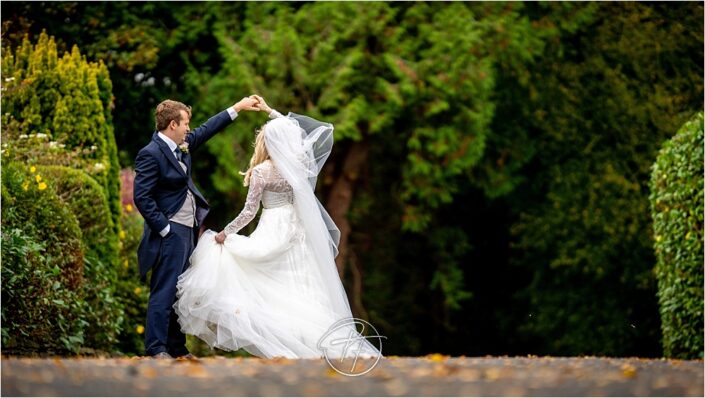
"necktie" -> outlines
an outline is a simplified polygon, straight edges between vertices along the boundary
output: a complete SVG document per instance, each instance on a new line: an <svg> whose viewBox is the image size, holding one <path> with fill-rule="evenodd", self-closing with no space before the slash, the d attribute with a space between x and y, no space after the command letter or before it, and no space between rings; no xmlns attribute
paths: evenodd
<svg viewBox="0 0 705 398"><path fill-rule="evenodd" d="M182 159L182 154L178 147L174 151L176 157L178 161L181 161Z"/></svg>

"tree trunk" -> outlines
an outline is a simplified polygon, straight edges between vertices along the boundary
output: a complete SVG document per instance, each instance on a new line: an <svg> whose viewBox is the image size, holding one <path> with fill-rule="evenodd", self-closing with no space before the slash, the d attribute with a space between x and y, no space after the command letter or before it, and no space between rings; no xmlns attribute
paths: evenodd
<svg viewBox="0 0 705 398"><path fill-rule="evenodd" d="M351 302L353 311L360 317L367 313L362 306L361 296L362 292L362 275L357 261L351 262L351 254L348 247L348 240L351 230L347 215L350 208L356 183L368 158L369 146L366 142L354 142L349 149L343 161L342 169L335 180L330 190L327 202L329 214L340 230L341 236L338 248L339 253L336 259L336 264L341 280L344 276L346 265L350 264L357 269L352 271L353 281L353 288L351 292Z"/></svg>

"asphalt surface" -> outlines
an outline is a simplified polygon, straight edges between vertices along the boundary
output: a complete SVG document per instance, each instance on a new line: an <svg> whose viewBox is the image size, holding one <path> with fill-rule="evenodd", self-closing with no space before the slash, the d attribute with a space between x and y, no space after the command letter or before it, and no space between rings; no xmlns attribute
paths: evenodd
<svg viewBox="0 0 705 398"><path fill-rule="evenodd" d="M703 396L703 360L687 361L659 359L579 357L449 357L433 354L425 357L383 357L373 368L374 360L360 360L353 366L335 364L342 372L353 373L369 372L358 376L346 376L333 369L325 360L303 360L211 357L195 360L157 360L149 358L2 358L1 396Z"/></svg>

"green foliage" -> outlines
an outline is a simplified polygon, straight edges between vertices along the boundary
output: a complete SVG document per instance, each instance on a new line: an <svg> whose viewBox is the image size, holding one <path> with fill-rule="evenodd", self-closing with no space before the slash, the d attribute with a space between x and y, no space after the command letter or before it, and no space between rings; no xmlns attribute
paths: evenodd
<svg viewBox="0 0 705 398"><path fill-rule="evenodd" d="M82 294L83 250L81 228L66 204L62 203L44 181L37 182L39 174L33 173L25 166L20 166L4 159L2 170L2 281L2 340L4 353L49 352L77 352L84 343L84 330L87 323L83 317L84 305Z"/></svg>
<svg viewBox="0 0 705 398"><path fill-rule="evenodd" d="M267 12L258 5L247 6L247 24L237 30L229 29L228 20L219 20L214 31L221 45L222 69L214 76L191 70L188 75L190 86L203 93L198 109L206 109L205 116L223 108L220 98L204 94L215 92L258 92L282 112L289 110L336 122L336 141L369 141L371 136L380 135L386 140L406 143L408 149L401 160L403 171L398 188L404 204L404 228L416 231L428 226L433 217L433 210L452 201L453 194L464 175L481 157L493 104L488 100L493 86L491 61L481 56L482 50L462 52L451 56L450 49L480 47L487 32L481 25L464 23L473 17L467 6L458 3L451 6L419 4L403 11L384 3L313 3L294 9L288 5L271 5ZM220 194L230 195L241 190L237 172L246 166L255 125L252 120L238 120L238 130L216 136L207 145L219 165L212 177L213 184Z"/></svg>
<svg viewBox="0 0 705 398"><path fill-rule="evenodd" d="M458 261L471 249L465 233L460 228L441 228L432 235L432 250L435 255L438 268L435 272L431 281L430 287L433 289L440 289L443 293L446 308L453 310L458 310L462 308L462 301L472 298L472 293L465 290L464 285L463 270Z"/></svg>
<svg viewBox="0 0 705 398"><path fill-rule="evenodd" d="M123 306L115 299L115 286L117 282L117 274L119 257L118 236L114 231L110 210L103 188L92 178L82 171L60 166L43 166L36 169L49 181L49 186L53 188L62 202L66 203L79 224L85 249L84 260L83 281L86 309L85 318L88 324L86 330L85 346L97 349L110 350L117 342L117 334L122 325Z"/></svg>
<svg viewBox="0 0 705 398"><path fill-rule="evenodd" d="M31 135L49 139L52 147L68 153L77 152L83 169L100 182L106 191L111 209L114 233L119 230L119 169L116 146L110 116L110 110L112 102L111 85L107 70L103 63L88 63L75 45L71 52L59 58L54 38L42 33L33 45L26 36L21 45L15 49L5 48L2 63L4 80L2 102L3 142L20 141ZM50 164L51 158L46 159L42 156L30 157L31 151L20 152L16 150L12 154L14 159L34 164Z"/></svg>
<svg viewBox="0 0 705 398"><path fill-rule="evenodd" d="M116 296L123 308L124 326L118 336L119 343L118 347L124 354L142 355L144 351L144 327L148 301L149 288L139 281L139 269L137 263L137 251L142 235L144 221L132 204L123 207L122 216L122 223L123 229L120 234L120 263L117 280L115 284Z"/></svg>
<svg viewBox="0 0 705 398"><path fill-rule="evenodd" d="M537 353L627 355L642 350L658 356L658 325L649 212L648 193L649 170L660 144L694 110L702 107L702 62L693 63L687 55L693 54L702 61L702 36L681 36L682 26L703 26L692 6L672 8L633 3L614 5L591 3L535 5L533 12L538 17L533 24L548 37L539 62L529 69L532 77L527 87L509 85L517 95L506 109L516 109L523 115L529 135L524 134L507 148L495 148L490 152L508 156L487 160L483 168L491 168L498 164L525 164L524 181L510 196L518 221L512 226L514 255L511 261L518 269L533 273L529 286L516 297L532 316L518 326L524 338L544 341L535 348ZM497 134L508 144L517 124L505 116L494 122ZM509 154L520 153L524 147L536 153L532 158L512 158Z"/></svg>
<svg viewBox="0 0 705 398"><path fill-rule="evenodd" d="M402 81L398 85L403 88L404 101L411 105L402 109L398 117L407 126L413 126L407 141L407 161L403 165L401 198L406 203L403 221L404 229L420 232L431 225L434 209L450 203L466 173L478 162L484 152L489 123L494 112L494 104L490 97L495 84L491 58L486 56L485 38L493 33L485 25L468 23L476 18L467 5L456 3L451 6L420 3L407 10L402 21L401 44L403 51L397 56L388 54L395 75Z"/></svg>
<svg viewBox="0 0 705 398"><path fill-rule="evenodd" d="M122 307L115 299L115 287L119 257L118 237L119 225L119 186L117 153L111 125L110 110L112 103L111 85L106 68L102 63L88 63L76 48L59 59L55 41L42 32L34 46L26 36L17 49L7 48L2 61L4 78L2 104L4 111L2 118L3 158L6 164L26 163L33 174L34 184L27 180L22 183L22 192L32 192L41 189L43 195L52 197L62 205L63 211L53 211L50 225L68 224L76 227L79 246L74 243L74 235L59 231L52 235L45 257L31 257L34 261L18 264L17 278L33 278L39 273L20 274L26 271L21 264L40 267L43 261L51 265L61 260L81 264L72 268L73 278L62 284L53 284L51 289L66 290L55 294L72 294L70 309L74 318L71 328L62 327L53 340L64 341L65 348L75 352L80 348L111 350L117 342L116 337L122 325ZM28 195L9 198L3 194L3 211L22 221L22 230L27 242L44 242L31 231L47 231L46 214L32 209L41 204ZM3 228L12 228L14 218L3 218ZM20 322L14 313L7 318L8 323ZM24 351L24 344L34 344L23 339L16 344ZM64 219L61 223L55 217Z"/></svg>
<svg viewBox="0 0 705 398"><path fill-rule="evenodd" d="M704 135L703 113L701 112L682 126L676 135L664 144L653 166L651 180L651 212L653 219L654 247L658 261L656 271L658 282L658 293L662 325L664 354L669 357L686 358L703 358L703 242L704 189L703 172L705 140Z"/></svg>
<svg viewBox="0 0 705 398"><path fill-rule="evenodd" d="M120 229L120 216L122 212L120 200L120 194L121 190L119 174L120 170L117 146L114 130L112 116L113 103L112 84L107 67L103 64L99 62L95 75L98 88L98 95L101 101L103 114L104 123L100 125L102 134L105 138L104 158L108 166L104 176L105 179L104 184L113 223L113 229L116 234Z"/></svg>

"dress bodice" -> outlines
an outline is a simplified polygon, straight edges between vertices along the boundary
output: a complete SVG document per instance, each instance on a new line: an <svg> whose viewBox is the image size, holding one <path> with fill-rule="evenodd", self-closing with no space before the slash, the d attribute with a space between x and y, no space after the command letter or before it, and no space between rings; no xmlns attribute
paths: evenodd
<svg viewBox="0 0 705 398"><path fill-rule="evenodd" d="M293 203L294 196L292 187L280 174L270 159L252 168L248 193L245 205L243 209L237 217L226 226L224 230L225 234L236 233L253 220L259 209L260 201L265 209L278 207Z"/></svg>
<svg viewBox="0 0 705 398"><path fill-rule="evenodd" d="M261 201L264 208L266 209L278 207L290 204L293 204L293 191L282 192L278 192L265 190L263 192Z"/></svg>

